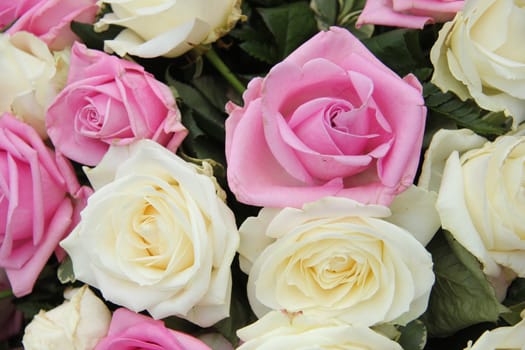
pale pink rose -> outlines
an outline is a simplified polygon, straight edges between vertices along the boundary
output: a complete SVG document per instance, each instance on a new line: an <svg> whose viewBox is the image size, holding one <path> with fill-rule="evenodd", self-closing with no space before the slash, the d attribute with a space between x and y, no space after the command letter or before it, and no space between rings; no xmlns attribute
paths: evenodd
<svg viewBox="0 0 525 350"><path fill-rule="evenodd" d="M92 191L86 187L80 187L71 164L61 154L56 154L46 146L33 128L18 120L8 113L4 113L0 118L0 267L5 269L14 295L20 297L30 293L39 274L54 251L59 259L66 255L58 245L59 241L68 235L79 219L79 212L85 206L87 197Z"/></svg>
<svg viewBox="0 0 525 350"><path fill-rule="evenodd" d="M140 65L105 53L101 51L88 49L83 44L75 43L72 48L69 74L67 84L48 109L46 117L46 124L48 135L57 149L71 159L86 165L96 165L103 157L110 145L126 145L141 139L152 139L172 151L176 150L188 132L180 122L181 116L169 87L157 80Z"/></svg>
<svg viewBox="0 0 525 350"><path fill-rule="evenodd" d="M72 31L70 27L72 21L88 23L93 23L98 9L96 4L96 0L24 0L20 1L6 0L0 6L0 25L8 25L13 19L17 19L14 23L7 31L9 33L24 31L32 33L46 43L51 50L62 50L67 46L72 44L77 37Z"/></svg>
<svg viewBox="0 0 525 350"><path fill-rule="evenodd" d="M359 27L365 24L371 24L410 28L423 28L425 24L445 22L452 19L458 11L462 9L464 0L367 0L364 8L358 19L356 26Z"/></svg>
<svg viewBox="0 0 525 350"><path fill-rule="evenodd" d="M109 350L113 349L126 350L132 350L136 349L147 350L167 349L174 350L211 350L208 346L201 341L191 336L165 327L164 322L136 313L124 308L119 308L113 314L108 334L96 345L95 350Z"/></svg>
<svg viewBox="0 0 525 350"><path fill-rule="evenodd" d="M23 319L23 315L21 311L17 310L13 302L13 298L0 298L0 342L6 340L12 336L17 334L21 328ZM6 291L11 289L10 285L4 270L0 268L0 292Z"/></svg>
<svg viewBox="0 0 525 350"><path fill-rule="evenodd" d="M301 46L282 62L273 67L265 78L257 78L251 81L244 95L244 108L228 103L227 110L230 115L226 122L226 153L229 186L240 202L259 206L280 207L300 207L305 203L326 196L343 196L365 203L389 204L397 194L405 190L413 181L418 164L425 122L426 111L419 82L411 75L401 79L378 60L346 29L334 27L328 31L319 33Z"/></svg>

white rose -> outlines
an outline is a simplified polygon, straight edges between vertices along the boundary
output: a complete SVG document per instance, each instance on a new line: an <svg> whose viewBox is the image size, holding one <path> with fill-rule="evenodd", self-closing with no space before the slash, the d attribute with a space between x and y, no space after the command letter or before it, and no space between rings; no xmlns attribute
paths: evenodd
<svg viewBox="0 0 525 350"><path fill-rule="evenodd" d="M363 205L346 198L327 197L318 201L307 204L302 209L286 208L282 210L263 208L257 217L248 218L240 227L241 241L239 249L242 270L249 274L248 283L248 295L250 304L256 315L260 317L272 309L311 314L327 319L337 318L349 323L367 326L390 321L403 324L417 317L426 310L430 291L434 281L431 256L420 243L408 231L381 219L390 215L389 209L381 206Z"/></svg>
<svg viewBox="0 0 525 350"><path fill-rule="evenodd" d="M148 310L153 317L158 319L173 315L182 317L202 326L209 326L228 316L230 303L231 281L230 265L237 249L239 239L233 213L218 196L214 180L192 165L151 140L143 140L126 147L112 147L98 166L86 173L96 191L88 200L87 206L81 213L81 222L61 244L72 258L75 277L100 289L106 299L135 311Z"/></svg>
<svg viewBox="0 0 525 350"><path fill-rule="evenodd" d="M87 350L94 349L99 340L107 335L111 319L111 313L104 303L85 285L81 288L72 290L66 297L67 301L52 310L46 311L41 310L26 327L22 342L25 350L62 350Z"/></svg>
<svg viewBox="0 0 525 350"><path fill-rule="evenodd" d="M466 130L444 131L436 132L427 153L422 177L430 178L432 183L440 183L436 207L440 216L443 228L448 230L455 238L481 262L485 273L493 284L500 299L504 296L509 280L514 276L507 271L512 270L521 277L525 277L525 222L522 217L525 210L525 199L522 186L525 180L523 169L525 158L525 137L518 134L502 136L491 142ZM439 179L434 180L427 174L431 167ZM436 158L442 158L446 159L441 170ZM426 165L433 160L434 166Z"/></svg>
<svg viewBox="0 0 525 350"><path fill-rule="evenodd" d="M321 320L301 314L293 315L278 311L272 311L254 323L237 331L237 335L244 342L237 350L249 350L253 349L262 350L286 349L290 350L301 349L343 349L366 350L402 350L400 345L386 337L373 331L367 327L350 325L333 319L329 320Z"/></svg>
<svg viewBox="0 0 525 350"><path fill-rule="evenodd" d="M34 127L43 138L47 137L45 125L45 115L47 108L65 84L68 68L68 51L51 53L45 43L35 36L26 32L19 32L12 35L6 34L0 34L0 74L2 78L0 82L0 112L10 112L14 114L20 119Z"/></svg>
<svg viewBox="0 0 525 350"><path fill-rule="evenodd" d="M499 327L483 333L473 345L471 341L464 350L502 350L525 349L525 319L513 326L503 327ZM522 311L522 319L525 315Z"/></svg>
<svg viewBox="0 0 525 350"><path fill-rule="evenodd" d="M514 117L514 126L525 119L525 48L522 41L525 19L525 9L518 0L466 0L462 11L457 13L453 21L444 24L431 51L431 60L435 69L432 81L443 90L451 90L462 99L473 98L481 107L493 111L504 111Z"/></svg>
<svg viewBox="0 0 525 350"><path fill-rule="evenodd" d="M125 28L112 40L105 40L105 50L109 52L116 52L120 57L127 54L148 58L161 56L174 57L181 55L198 45L212 43L229 31L241 17L241 0L193 0L189 1L167 0L152 1L134 0L102 0L97 3L111 5L112 12L105 14L95 25L95 29L99 31L106 30L111 23Z"/></svg>

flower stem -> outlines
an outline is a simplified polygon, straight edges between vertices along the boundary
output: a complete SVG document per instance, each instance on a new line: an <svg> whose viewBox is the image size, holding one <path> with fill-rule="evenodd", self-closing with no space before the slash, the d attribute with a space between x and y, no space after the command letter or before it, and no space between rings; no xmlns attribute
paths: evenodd
<svg viewBox="0 0 525 350"><path fill-rule="evenodd" d="M205 56L209 61L221 74L230 84L235 90L241 94L247 89L233 73L225 64L222 60L217 54L213 48L210 48L205 54Z"/></svg>
<svg viewBox="0 0 525 350"><path fill-rule="evenodd" d="M8 298L13 296L13 294L12 290L2 290L4 291L0 291L0 300L3 299Z"/></svg>

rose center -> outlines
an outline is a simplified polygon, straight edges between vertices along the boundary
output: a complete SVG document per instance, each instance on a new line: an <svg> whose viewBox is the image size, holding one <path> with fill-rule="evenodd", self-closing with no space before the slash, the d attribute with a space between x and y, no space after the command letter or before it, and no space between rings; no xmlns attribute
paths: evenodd
<svg viewBox="0 0 525 350"><path fill-rule="evenodd" d="M140 214L133 217L131 228L132 235L129 242L130 250L135 252L130 258L138 264L148 268L178 272L183 271L194 264L193 246L190 240L186 234L182 224L174 219L173 210L166 192L162 189L155 186L151 191L151 193L144 196L145 204Z"/></svg>
<svg viewBox="0 0 525 350"><path fill-rule="evenodd" d="M83 133L90 133L99 131L103 125L103 118L95 107L91 105L87 105L82 108L77 112L77 116L75 119L75 129Z"/></svg>

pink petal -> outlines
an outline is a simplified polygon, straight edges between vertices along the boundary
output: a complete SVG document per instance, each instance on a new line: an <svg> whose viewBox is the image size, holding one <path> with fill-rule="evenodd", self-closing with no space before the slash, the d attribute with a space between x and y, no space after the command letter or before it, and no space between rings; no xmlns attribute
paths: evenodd
<svg viewBox="0 0 525 350"><path fill-rule="evenodd" d="M228 168L228 183L239 201L244 203L262 206L281 207L289 206L301 207L304 202L311 201L320 197L335 194L343 187L340 178L318 186L311 186L303 187L305 184L290 176L276 161L267 144L264 136L263 123L260 113L261 101L256 99L248 105L243 116L235 126L235 134L229 130L230 123L226 125L226 131L230 138L230 146L227 154ZM243 147L234 147L241 144Z"/></svg>
<svg viewBox="0 0 525 350"><path fill-rule="evenodd" d="M41 271L59 242L65 235L71 221L72 207L70 200L65 198L52 220L47 229L46 235L46 239L41 242L38 247L36 247L33 255L29 261L27 261L23 267L19 269L5 269L11 283L13 294L17 297L21 297L30 293ZM13 252L13 258L16 258L17 252Z"/></svg>

